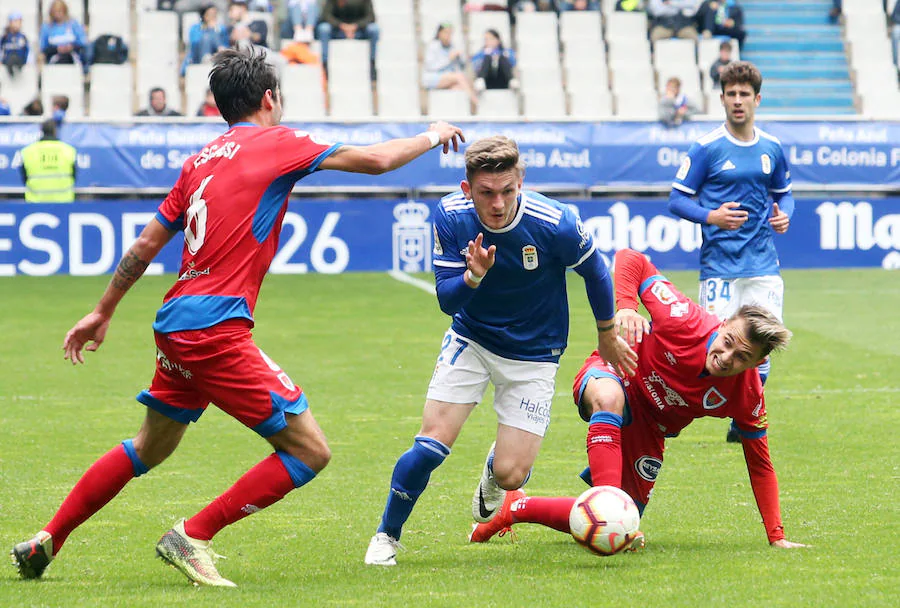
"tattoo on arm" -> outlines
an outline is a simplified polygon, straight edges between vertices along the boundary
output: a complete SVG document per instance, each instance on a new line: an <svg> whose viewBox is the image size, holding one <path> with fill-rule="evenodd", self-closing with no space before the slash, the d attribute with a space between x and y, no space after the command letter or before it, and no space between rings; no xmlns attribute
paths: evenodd
<svg viewBox="0 0 900 608"><path fill-rule="evenodd" d="M117 289L122 291L126 291L142 276L149 264L149 263L139 258L134 252L129 250L124 256L117 267L111 282L112 286Z"/></svg>

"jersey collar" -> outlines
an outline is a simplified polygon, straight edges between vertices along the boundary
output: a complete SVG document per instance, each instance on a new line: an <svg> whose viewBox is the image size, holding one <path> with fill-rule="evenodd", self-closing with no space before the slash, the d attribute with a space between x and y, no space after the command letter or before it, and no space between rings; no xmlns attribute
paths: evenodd
<svg viewBox="0 0 900 608"><path fill-rule="evenodd" d="M233 124L229 129L236 127L255 127L259 128L259 125L256 124L248 121L244 121Z"/></svg>
<svg viewBox="0 0 900 608"><path fill-rule="evenodd" d="M476 211L476 217L486 231L497 234L509 232L518 225L524 213L524 203L522 199L522 195L521 191L517 198L517 203L518 207L514 219L505 227L498 229L492 229L482 223Z"/></svg>
<svg viewBox="0 0 900 608"><path fill-rule="evenodd" d="M753 129L754 136L752 140L748 141L743 141L738 139L729 131L726 123L723 123L723 128L726 138L732 143L738 146L745 147L753 146L759 142L759 131L755 126Z"/></svg>
<svg viewBox="0 0 900 608"><path fill-rule="evenodd" d="M712 332L706 343L706 352L708 353L711 346L713 342L716 338L718 334L718 330ZM702 378L706 377L710 375L705 366L705 357L704 360L704 366L702 371L699 377Z"/></svg>

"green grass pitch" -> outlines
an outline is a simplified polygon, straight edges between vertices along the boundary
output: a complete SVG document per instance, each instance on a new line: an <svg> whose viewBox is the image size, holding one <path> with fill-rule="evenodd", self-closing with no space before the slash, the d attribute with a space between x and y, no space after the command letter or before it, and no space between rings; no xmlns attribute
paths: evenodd
<svg viewBox="0 0 900 608"><path fill-rule="evenodd" d="M898 506L900 395L900 276L880 270L786 272L786 321L796 335L791 350L775 359L767 393L772 456L779 475L787 538L813 545L806 550L780 551L767 546L739 446L724 443L726 421L701 419L668 444L666 462L642 524L649 543L643 554L597 558L577 546L568 536L536 526L518 526L519 542L498 538L485 545L467 545L471 495L497 422L490 405L477 407L447 461L434 475L405 530L397 568L365 568L362 559L383 507L393 464L418 429L424 393L447 320L431 295L381 274L273 276L264 285L257 311L256 341L303 386L334 451L331 465L311 484L268 509L222 531L215 540L223 575L239 583L237 590L197 589L154 557L154 542L180 517L192 515L270 451L265 442L211 406L169 461L126 487L119 497L76 531L41 581L19 581L12 566L0 571L0 606L681 606L896 606L900 589L900 512ZM74 369L62 360L61 342L70 325L93 306L107 278L13 278L0 279L0 540L5 551L43 526L85 468L112 446L136 432L144 413L133 397L151 380L154 354L150 322L172 277L145 277L122 304L100 353L88 353L86 367ZM585 464L584 432L569 396L573 375L596 340L581 279L569 280L572 317L569 348L560 365L552 424L527 491L543 495L575 495L585 488L576 475ZM688 294L696 295L696 274L671 275Z"/></svg>

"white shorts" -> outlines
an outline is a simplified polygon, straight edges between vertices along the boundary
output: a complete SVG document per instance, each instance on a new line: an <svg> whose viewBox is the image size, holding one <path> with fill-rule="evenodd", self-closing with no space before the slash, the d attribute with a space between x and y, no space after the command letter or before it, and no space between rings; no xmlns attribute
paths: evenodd
<svg viewBox="0 0 900 608"><path fill-rule="evenodd" d="M467 338L461 337L451 329L445 334L427 394L427 399L459 404L480 403L490 381L495 386L494 405L499 423L543 437L550 423L550 411L555 389L555 378L558 368L558 363L510 360L494 354Z"/></svg>
<svg viewBox="0 0 900 608"><path fill-rule="evenodd" d="M777 317L779 321L783 321L783 304L784 284L781 276L777 275L729 279L713 278L700 281L700 304L703 309L715 315L722 320L729 318L743 305L754 304L762 306Z"/></svg>

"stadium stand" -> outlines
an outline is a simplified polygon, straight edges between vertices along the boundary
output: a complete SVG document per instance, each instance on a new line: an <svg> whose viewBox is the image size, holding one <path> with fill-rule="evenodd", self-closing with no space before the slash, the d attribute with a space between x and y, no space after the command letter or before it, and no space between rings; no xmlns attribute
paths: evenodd
<svg viewBox="0 0 900 608"><path fill-rule="evenodd" d="M464 50L467 69L472 78L471 56L481 48L485 29L497 29L505 45L516 51L518 90L482 92L474 113L477 117L543 119L558 117L655 120L657 99L669 77L678 76L686 94L715 118L723 115L718 93L709 77L709 67L717 58L720 39L667 39L650 45L646 13L615 11L615 0L602 0L600 12L517 12L513 23L507 10L476 10L456 0L375 0L374 5L381 34L375 67L378 79L371 81L367 41L335 40L327 85L317 66L289 66L282 75L286 102L285 115L290 121L330 116L341 119L471 116L473 109L460 91L424 91L421 80L422 56L439 23L453 24L455 42ZM888 18L897 0L855 0L845 2L839 24L828 19L832 0L742 0L748 37L741 50L732 39L733 58L754 61L765 77L763 114L855 114L882 119L900 119L900 89ZM71 16L85 22L91 42L104 33L121 36L131 50L126 64L93 66L85 80L66 66L28 65L16 78L0 72L0 85L15 114L38 95L46 102L53 94L64 93L70 98L69 116L111 120L125 117L144 104L148 90L157 85L165 88L170 106L191 116L204 98L208 65L190 66L183 79L179 75L188 30L200 18L196 10L179 13L159 9L156 0L71 0L69 8ZM50 0L15 1L15 9L23 13L23 29L34 47ZM278 13L252 13L269 24L270 48L279 48Z"/></svg>

